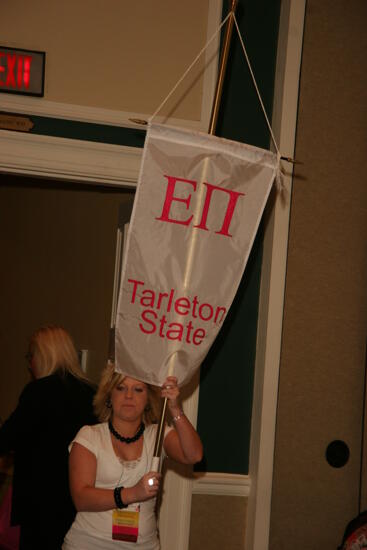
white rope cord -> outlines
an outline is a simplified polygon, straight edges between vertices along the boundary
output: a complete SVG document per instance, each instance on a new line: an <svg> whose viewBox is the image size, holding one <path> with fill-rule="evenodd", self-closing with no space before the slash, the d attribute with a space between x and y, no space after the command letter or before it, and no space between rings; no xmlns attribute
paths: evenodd
<svg viewBox="0 0 367 550"><path fill-rule="evenodd" d="M251 65L241 34L237 21L234 13L233 15L235 24L239 38L244 54L251 76L266 122L274 145L276 151L277 159L277 169L275 178L278 189L281 191L284 189L284 171L281 161L282 157L284 159L292 162L292 160L281 156L273 131L265 109L257 83Z"/></svg>
<svg viewBox="0 0 367 550"><path fill-rule="evenodd" d="M265 109L255 77L241 34L234 12L230 11L226 17L221 23L217 30L213 34L174 86L166 97L151 116L149 117L148 122L152 122L152 121L175 91L196 63L200 57L217 35L227 21L229 17L233 16L238 35L250 73L269 131L275 148L277 157L277 165L278 165L276 178L279 188L283 187L282 178L283 180L283 169L281 165L281 159L284 159L290 162L294 162L293 159L281 156L274 134Z"/></svg>
<svg viewBox="0 0 367 550"><path fill-rule="evenodd" d="M267 115L256 81L249 59L242 37L240 31L235 15L233 15L235 24L240 41L245 57L248 66L253 82L256 92L266 120L267 124L278 158L280 158L280 154L278 146L273 133L272 128Z"/></svg>
<svg viewBox="0 0 367 550"><path fill-rule="evenodd" d="M217 35L220 31L230 16L231 16L232 12L230 12L222 22L218 28L211 37L184 73L174 86L172 89L153 114L149 117L148 122L151 122L154 118L159 112L184 79L188 73L189 73L200 57Z"/></svg>

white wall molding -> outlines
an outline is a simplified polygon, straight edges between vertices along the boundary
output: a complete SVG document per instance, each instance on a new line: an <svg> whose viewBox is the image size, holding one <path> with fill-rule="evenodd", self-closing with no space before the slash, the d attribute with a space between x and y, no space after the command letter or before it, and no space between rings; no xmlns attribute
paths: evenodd
<svg viewBox="0 0 367 550"><path fill-rule="evenodd" d="M47 117L92 123L130 128L143 128L130 120L137 119L148 120L151 114L115 110L62 103L45 100L41 98L22 96L7 94L0 95L0 111L2 111ZM198 121L181 119L172 117L168 119L158 115L153 119L157 122L164 122L172 125L186 127L198 130L202 129L206 132L205 127L206 116Z"/></svg>
<svg viewBox="0 0 367 550"><path fill-rule="evenodd" d="M292 165L285 163L284 187L281 193L273 192L267 212L261 281L257 347L254 385L249 474L252 482L248 506L246 528L245 550L268 550L269 543L276 421L285 285L292 181ZM295 142L298 102L299 79L301 63L305 9L306 0L284 0L281 6L274 102L272 126L282 155L293 157Z"/></svg>
<svg viewBox="0 0 367 550"><path fill-rule="evenodd" d="M128 147L108 144L14 132L4 130L0 130L0 171L27 175L33 177L37 176L122 186L135 186L138 176L142 152L141 148Z"/></svg>
<svg viewBox="0 0 367 550"><path fill-rule="evenodd" d="M196 473L194 475L194 480L192 489L192 493L196 495L212 495L231 496L248 497L250 493L250 489L251 483L248 475L233 474L213 473L209 472L204 474Z"/></svg>

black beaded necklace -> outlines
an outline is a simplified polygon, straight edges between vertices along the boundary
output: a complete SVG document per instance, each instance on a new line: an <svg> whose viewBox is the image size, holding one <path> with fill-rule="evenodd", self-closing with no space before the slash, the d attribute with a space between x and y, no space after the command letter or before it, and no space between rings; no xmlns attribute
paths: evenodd
<svg viewBox="0 0 367 550"><path fill-rule="evenodd" d="M120 441L124 443L129 444L134 442L138 440L143 434L145 429L145 425L144 422L141 422L139 429L133 437L125 437L120 435L114 428L110 420L108 423L109 429L113 436Z"/></svg>

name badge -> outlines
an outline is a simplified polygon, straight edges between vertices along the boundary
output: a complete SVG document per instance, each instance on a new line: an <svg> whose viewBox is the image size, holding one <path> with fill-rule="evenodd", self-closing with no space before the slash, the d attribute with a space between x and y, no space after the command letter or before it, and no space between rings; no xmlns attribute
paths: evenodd
<svg viewBox="0 0 367 550"><path fill-rule="evenodd" d="M114 509L112 515L112 539L117 540L131 542L137 542L138 537L140 506L139 504L134 504L125 509Z"/></svg>

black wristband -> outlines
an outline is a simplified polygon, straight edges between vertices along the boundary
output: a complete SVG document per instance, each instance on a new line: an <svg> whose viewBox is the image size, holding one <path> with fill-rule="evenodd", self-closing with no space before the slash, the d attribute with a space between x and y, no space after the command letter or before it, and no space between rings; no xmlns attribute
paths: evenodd
<svg viewBox="0 0 367 550"><path fill-rule="evenodd" d="M126 508L128 505L124 503L121 496L121 492L123 488L122 486L117 486L114 490L114 498L116 506L119 509Z"/></svg>

